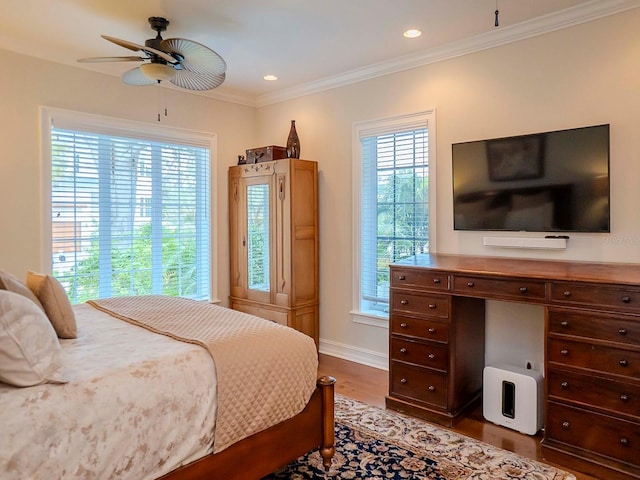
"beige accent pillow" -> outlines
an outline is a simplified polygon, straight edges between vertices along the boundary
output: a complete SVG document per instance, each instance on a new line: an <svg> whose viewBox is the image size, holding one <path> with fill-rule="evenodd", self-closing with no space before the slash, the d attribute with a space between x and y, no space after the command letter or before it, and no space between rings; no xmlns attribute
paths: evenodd
<svg viewBox="0 0 640 480"><path fill-rule="evenodd" d="M19 387L24 387L47 383L66 383L62 374L63 362L63 353L59 341L51 324L43 312L31 301L19 294L6 290L0 290L0 381Z"/></svg>
<svg viewBox="0 0 640 480"><path fill-rule="evenodd" d="M44 312L44 309L41 303L36 296L24 283L19 280L12 274L4 270L0 269L0 290L7 290L22 295L31 300Z"/></svg>
<svg viewBox="0 0 640 480"><path fill-rule="evenodd" d="M77 330L75 314L64 288L57 279L49 275L32 272L28 272L27 277L27 286L36 296L42 305L46 314L54 328L59 338L77 338Z"/></svg>

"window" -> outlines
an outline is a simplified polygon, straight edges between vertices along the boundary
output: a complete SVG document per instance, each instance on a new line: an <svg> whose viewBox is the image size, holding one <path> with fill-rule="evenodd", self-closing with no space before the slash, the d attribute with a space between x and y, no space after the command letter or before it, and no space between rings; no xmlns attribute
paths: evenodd
<svg viewBox="0 0 640 480"><path fill-rule="evenodd" d="M387 325L389 294L389 264L413 255L428 252L430 247L430 211L434 210L429 198L435 197L428 180L433 174L433 153L429 148L430 142L435 136L435 112L431 112L390 119L356 124L354 131L355 154L354 193L358 197L354 199L354 232L354 311L357 320L376 325Z"/></svg>
<svg viewBox="0 0 640 480"><path fill-rule="evenodd" d="M150 129L142 124L53 112L48 123L49 195L51 272L63 284L73 304L91 299L128 295L162 294L202 299L211 299L211 250L210 153L211 139L173 131L165 127Z"/></svg>

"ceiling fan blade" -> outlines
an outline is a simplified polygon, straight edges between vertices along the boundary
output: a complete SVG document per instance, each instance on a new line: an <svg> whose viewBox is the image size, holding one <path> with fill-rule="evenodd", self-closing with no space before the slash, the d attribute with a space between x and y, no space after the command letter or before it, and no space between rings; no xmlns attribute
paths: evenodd
<svg viewBox="0 0 640 480"><path fill-rule="evenodd" d="M156 55L163 59L169 63L174 64L178 63L176 59L168 53L149 47L113 37L105 35L100 35L105 39L111 42L128 49L135 51L141 51L151 53Z"/></svg>
<svg viewBox="0 0 640 480"><path fill-rule="evenodd" d="M120 56L118 57L96 57L82 58L77 60L78 62L83 63L94 63L109 62L132 61L143 61L149 59L145 57L131 56Z"/></svg>
<svg viewBox="0 0 640 480"><path fill-rule="evenodd" d="M164 51L176 54L184 59L179 62L183 69L192 72L204 74L212 74L219 75L226 71L226 63L222 57L216 52L201 44L190 40L179 38L170 38L162 41L160 46Z"/></svg>
<svg viewBox="0 0 640 480"><path fill-rule="evenodd" d="M170 80L171 83L179 87L191 90L198 90L196 91L209 90L218 87L223 83L226 77L225 73L214 74L208 73L199 73L186 70L177 70L174 78Z"/></svg>
<svg viewBox="0 0 640 480"><path fill-rule="evenodd" d="M142 73L142 70L138 67L127 71L121 77L122 81L126 84L136 86L143 86L155 84L157 80L150 79Z"/></svg>
<svg viewBox="0 0 640 480"><path fill-rule="evenodd" d="M105 39L122 47L135 51L139 51L144 48L143 46L135 43L109 36L105 35L100 36Z"/></svg>

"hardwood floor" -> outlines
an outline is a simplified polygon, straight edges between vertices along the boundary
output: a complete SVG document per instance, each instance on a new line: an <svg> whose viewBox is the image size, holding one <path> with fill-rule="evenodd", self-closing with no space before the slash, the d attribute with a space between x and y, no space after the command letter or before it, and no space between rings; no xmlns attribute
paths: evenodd
<svg viewBox="0 0 640 480"><path fill-rule="evenodd" d="M319 375L331 375L337 379L335 391L340 394L380 408L385 408L385 397L388 392L388 372L386 371L326 355L320 353ZM599 480L594 477L573 470L571 464L555 464L544 459L542 455L540 446L541 434L530 436L487 422L483 419L481 405L467 417L461 420L452 428L455 432L516 453L525 457L543 462L574 474L577 480Z"/></svg>

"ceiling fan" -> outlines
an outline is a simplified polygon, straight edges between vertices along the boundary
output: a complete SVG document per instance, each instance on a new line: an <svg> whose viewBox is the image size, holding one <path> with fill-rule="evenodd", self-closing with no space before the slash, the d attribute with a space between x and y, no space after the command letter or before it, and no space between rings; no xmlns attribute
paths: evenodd
<svg viewBox="0 0 640 480"><path fill-rule="evenodd" d="M128 61L145 62L141 65L124 73L121 78L125 84L138 86L149 85L163 81L167 81L179 87L191 90L209 90L220 86L225 80L226 63L218 53L197 42L180 38L162 39L161 32L166 30L170 22L166 19L161 17L150 17L148 21L152 30L157 31L157 37L148 40L142 45L105 35L101 35L105 39L129 50L142 52L143 56L98 57L78 59L83 63Z"/></svg>

